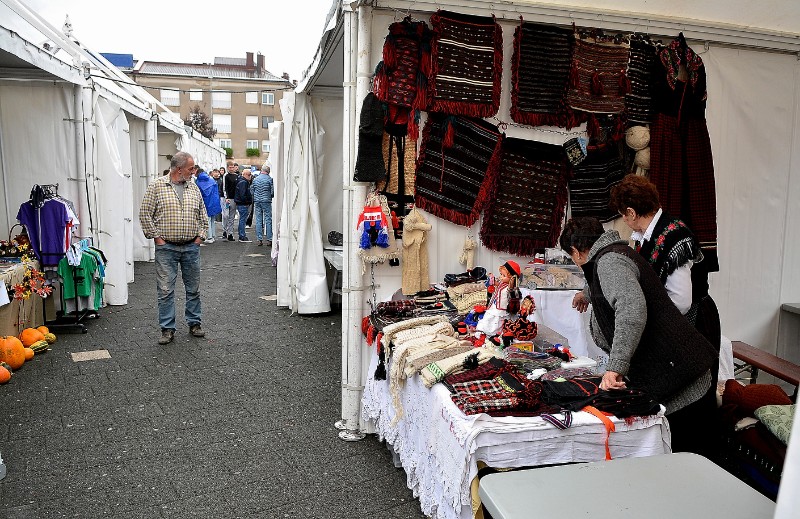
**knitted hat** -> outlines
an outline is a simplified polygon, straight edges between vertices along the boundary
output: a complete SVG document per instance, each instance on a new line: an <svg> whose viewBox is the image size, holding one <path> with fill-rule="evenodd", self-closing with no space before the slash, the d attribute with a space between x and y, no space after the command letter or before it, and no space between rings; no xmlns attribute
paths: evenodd
<svg viewBox="0 0 800 519"><path fill-rule="evenodd" d="M651 148L647 147L638 151L637 151L634 157L634 164L640 168L647 170L651 169L650 168L650 149Z"/></svg>
<svg viewBox="0 0 800 519"><path fill-rule="evenodd" d="M631 148L638 151L648 147L650 140L650 129L644 126L633 126L628 128L625 134L626 144Z"/></svg>
<svg viewBox="0 0 800 519"><path fill-rule="evenodd" d="M521 275L521 271L520 267L518 263L512 260L507 260L503 265L509 272L509 273L514 275L518 277Z"/></svg>

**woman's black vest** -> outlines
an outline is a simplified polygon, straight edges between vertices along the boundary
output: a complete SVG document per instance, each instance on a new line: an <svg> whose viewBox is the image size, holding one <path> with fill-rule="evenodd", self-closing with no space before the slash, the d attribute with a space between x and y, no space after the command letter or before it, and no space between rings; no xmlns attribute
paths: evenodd
<svg viewBox="0 0 800 519"><path fill-rule="evenodd" d="M639 282L645 297L647 309L647 321L641 339L631 360L627 378L629 387L643 390L661 402L667 401L710 369L717 360L717 353L711 345L684 317L670 299L658 276L645 259L625 244L615 243L602 248L583 268L590 287L591 302L597 323L608 344L613 345L615 326L615 311L603 295L597 273L597 262L603 255L612 252L626 256L635 263L639 271Z"/></svg>

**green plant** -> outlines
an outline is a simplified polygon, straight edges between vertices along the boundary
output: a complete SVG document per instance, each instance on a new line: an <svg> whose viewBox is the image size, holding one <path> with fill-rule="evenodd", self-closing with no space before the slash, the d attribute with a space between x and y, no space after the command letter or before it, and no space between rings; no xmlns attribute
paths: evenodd
<svg viewBox="0 0 800 519"><path fill-rule="evenodd" d="M225 150L226 159L232 159L233 157L233 149L228 147L224 147L223 149Z"/></svg>
<svg viewBox="0 0 800 519"><path fill-rule="evenodd" d="M247 148L246 151L246 155L247 157L251 157L260 156L260 150L257 148Z"/></svg>

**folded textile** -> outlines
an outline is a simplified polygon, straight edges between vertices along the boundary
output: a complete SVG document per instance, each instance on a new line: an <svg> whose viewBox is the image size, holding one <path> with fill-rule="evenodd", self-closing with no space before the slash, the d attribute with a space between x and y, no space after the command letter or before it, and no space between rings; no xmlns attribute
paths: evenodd
<svg viewBox="0 0 800 519"><path fill-rule="evenodd" d="M475 120L462 117L448 117L436 114L430 114L425 126L416 172L415 197L416 206L436 216L460 225L469 226L476 221L488 200L489 190L500 168L502 136L494 125L482 120Z"/></svg>
<svg viewBox="0 0 800 519"><path fill-rule="evenodd" d="M512 409L518 406L519 402L516 393L524 389L524 386L508 373L502 373L489 380L479 380L455 384L451 396L452 401L467 415L490 412L497 409Z"/></svg>
<svg viewBox="0 0 800 519"><path fill-rule="evenodd" d="M432 40L431 61L432 68L428 83L428 111L475 117L490 117L497 113L500 103L503 52L502 29L493 18L466 15L439 10L430 17L434 35Z"/></svg>
<svg viewBox="0 0 800 519"><path fill-rule="evenodd" d="M405 373L407 378L419 373L424 367L434 362L440 361L452 356L469 351L474 350L474 346L470 343L466 341L459 341L454 338L454 342L442 348L434 347L439 345L434 345L429 349L422 351L418 351L407 359L405 369Z"/></svg>
<svg viewBox="0 0 800 519"><path fill-rule="evenodd" d="M486 304L488 294L487 289L484 283L467 283L457 286L448 288L448 294L450 301L456 308L459 314L466 314L477 304Z"/></svg>
<svg viewBox="0 0 800 519"><path fill-rule="evenodd" d="M538 368L544 368L548 370L555 369L561 367L562 360L545 353L533 352L527 352L514 347L510 347L503 350L503 358L518 368L526 372L532 371Z"/></svg>
<svg viewBox="0 0 800 519"><path fill-rule="evenodd" d="M443 381L451 392L453 385L460 383L469 382L475 380L486 380L491 379L503 372L512 372L516 370L514 366L502 358L495 357L484 363L472 369L458 373L449 375Z"/></svg>
<svg viewBox="0 0 800 519"><path fill-rule="evenodd" d="M541 376L539 380L546 381L544 380L554 381L561 379L567 380L573 378L593 376L595 374L594 370L587 368L560 368L549 371Z"/></svg>
<svg viewBox="0 0 800 519"><path fill-rule="evenodd" d="M443 316L425 316L408 319L387 325L382 328L383 335L382 342L384 346L389 346L392 342L396 334L404 330L412 329L423 325L427 325L436 323L447 322L447 319Z"/></svg>
<svg viewBox="0 0 800 519"><path fill-rule="evenodd" d="M567 102L572 109L593 113L621 113L624 109L624 95L630 90L626 72L628 64L629 49L627 44L608 42L591 41L576 34L573 49L569 88L567 94Z"/></svg>
<svg viewBox="0 0 800 519"><path fill-rule="evenodd" d="M566 95L571 69L572 48L574 41L572 30L553 26L522 22L515 31L514 40L514 52L512 60L512 85L510 114L513 121L534 126L549 125L563 127L568 129L578 126L585 118L585 114L573 111L566 103Z"/></svg>
<svg viewBox="0 0 800 519"><path fill-rule="evenodd" d="M429 388L444 379L448 374L455 373L466 370L475 365L481 364L498 355L498 354L485 348L473 348L472 350L432 363L426 366L421 370L420 375L425 386Z"/></svg>
<svg viewBox="0 0 800 519"><path fill-rule="evenodd" d="M514 138L505 138L502 143L502 158L498 178L492 185L480 233L481 242L489 249L528 257L534 254L535 249L554 246L559 237L567 199L567 182L569 173L563 147L534 141Z"/></svg>

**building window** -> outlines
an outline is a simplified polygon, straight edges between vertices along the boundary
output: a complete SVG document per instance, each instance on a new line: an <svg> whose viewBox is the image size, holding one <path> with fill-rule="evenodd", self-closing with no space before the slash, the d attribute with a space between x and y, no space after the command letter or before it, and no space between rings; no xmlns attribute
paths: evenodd
<svg viewBox="0 0 800 519"><path fill-rule="evenodd" d="M232 148L232 140L230 139L215 139L219 147L224 148Z"/></svg>
<svg viewBox="0 0 800 519"><path fill-rule="evenodd" d="M258 129L258 116L246 116L246 128L251 129Z"/></svg>
<svg viewBox="0 0 800 519"><path fill-rule="evenodd" d="M166 106L180 106L179 91L175 90L169 90L161 89L160 94L161 102Z"/></svg>
<svg viewBox="0 0 800 519"><path fill-rule="evenodd" d="M231 133L231 115L227 114L213 114L212 119L213 127L217 132L222 133Z"/></svg>
<svg viewBox="0 0 800 519"><path fill-rule="evenodd" d="M191 101L202 101L203 99L203 94L202 90L190 90L189 95L190 102Z"/></svg>
<svg viewBox="0 0 800 519"><path fill-rule="evenodd" d="M246 143L246 148L249 149L258 149L258 140L247 140Z"/></svg>
<svg viewBox="0 0 800 519"><path fill-rule="evenodd" d="M263 152L267 153L271 151L271 142L268 140L263 140L261 148L262 152Z"/></svg>
<svg viewBox="0 0 800 519"><path fill-rule="evenodd" d="M261 117L262 123L262 128L268 128L270 123L273 123L275 120L274 116L263 116Z"/></svg>
<svg viewBox="0 0 800 519"><path fill-rule="evenodd" d="M245 95L245 100L247 104L257 104L258 102L258 92L246 92Z"/></svg>
<svg viewBox="0 0 800 519"><path fill-rule="evenodd" d="M212 108L231 109L231 92L212 92Z"/></svg>
<svg viewBox="0 0 800 519"><path fill-rule="evenodd" d="M261 97L262 95L262 99L261 103L265 105L274 105L274 93L268 92L262 92Z"/></svg>

